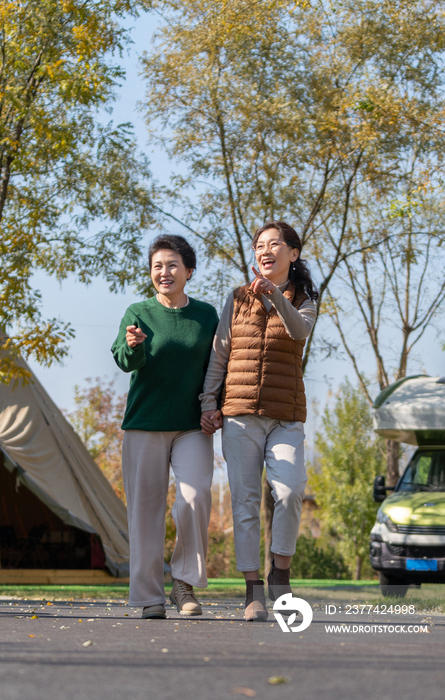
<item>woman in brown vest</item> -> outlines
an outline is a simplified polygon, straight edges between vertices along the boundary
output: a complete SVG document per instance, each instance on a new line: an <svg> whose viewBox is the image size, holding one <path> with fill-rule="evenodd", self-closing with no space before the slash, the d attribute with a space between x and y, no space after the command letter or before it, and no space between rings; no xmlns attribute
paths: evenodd
<svg viewBox="0 0 445 700"><path fill-rule="evenodd" d="M237 569L243 572L246 580L245 620L267 620L267 614L263 582L259 578L261 480L264 462L275 505L272 529L272 550L274 559L268 578L268 592L271 600L291 591L289 583L291 557L295 550L306 478L304 462L304 423L306 419L306 404L302 370L303 348L315 322L317 293L305 262L300 258L301 242L295 230L285 222L271 221L257 230L252 241L259 272L252 266L255 278L252 283L239 288L229 295L216 333L201 400L203 432L210 434L223 425L222 443L231 492ZM216 407L222 386L221 411Z"/></svg>

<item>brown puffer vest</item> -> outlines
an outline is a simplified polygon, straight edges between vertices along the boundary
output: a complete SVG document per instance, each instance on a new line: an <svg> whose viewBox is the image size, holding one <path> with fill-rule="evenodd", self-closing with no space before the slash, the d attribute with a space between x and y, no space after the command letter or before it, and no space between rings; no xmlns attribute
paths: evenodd
<svg viewBox="0 0 445 700"><path fill-rule="evenodd" d="M232 340L227 372L222 398L222 413L226 416L253 414L283 420L306 422L306 402L302 368L302 357L305 340L293 340L288 334L274 307L267 313L260 296L253 293L249 284L234 290L234 309L232 321ZM297 309L308 297L303 293L296 294L294 286L290 283L284 294Z"/></svg>

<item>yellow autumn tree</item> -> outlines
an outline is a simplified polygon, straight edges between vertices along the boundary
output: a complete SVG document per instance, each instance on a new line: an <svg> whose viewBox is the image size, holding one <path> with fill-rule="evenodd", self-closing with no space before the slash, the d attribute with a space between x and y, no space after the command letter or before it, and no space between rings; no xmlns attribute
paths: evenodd
<svg viewBox="0 0 445 700"><path fill-rule="evenodd" d="M81 439L83 443L106 477L119 497L125 502L125 495L122 476L121 459L122 444L124 433L120 427L124 416L126 401L126 396L117 394L112 381L108 381L104 378L86 379L86 385L82 387L75 385L74 390L74 410L65 414L67 418Z"/></svg>
<svg viewBox="0 0 445 700"><path fill-rule="evenodd" d="M110 108L116 87L124 76L118 60L129 40L129 34L120 23L125 17L136 14L140 3L130 0L12 0L0 3L0 348L1 358L0 379L6 381L26 374L16 362L17 355L33 356L45 365L62 358L67 353L67 343L73 332L67 321L42 317L39 291L34 286L34 273L40 270L61 280L71 273L86 283L98 274L104 274L113 290L125 284L132 267L139 260L141 236L152 221L151 182L146 160L138 154L129 125L114 126L99 118L99 111Z"/></svg>
<svg viewBox="0 0 445 700"><path fill-rule="evenodd" d="M181 174L174 177L170 201L177 204L181 220L195 236L210 263L208 283L219 296L222 282L248 281L252 234L257 225L271 218L291 219L302 235L304 250L319 280L320 297L318 309L322 314L326 291L345 261L384 242L387 232L383 216L379 226L366 227L359 233L355 208L373 203L375 212L383 212L402 196L412 154L416 159L419 184L427 182L443 163L443 73L440 69L445 40L443 12L439 0L347 0L343 2L248 0L186 0L182 3L166 0L152 3L163 11L153 48L146 52L142 63L148 91L143 104L151 134L181 166ZM321 338L314 349L313 335L306 344L305 367L312 350L322 349Z"/></svg>

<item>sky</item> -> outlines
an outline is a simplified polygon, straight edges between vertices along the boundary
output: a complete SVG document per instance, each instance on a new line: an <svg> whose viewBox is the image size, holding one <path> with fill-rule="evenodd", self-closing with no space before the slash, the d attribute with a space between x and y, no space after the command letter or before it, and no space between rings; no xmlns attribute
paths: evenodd
<svg viewBox="0 0 445 700"><path fill-rule="evenodd" d="M130 290L119 294L110 293L105 282L99 278L87 287L70 278L61 284L49 277L37 272L34 279L35 286L42 292L43 314L49 318L58 317L71 323L77 335L70 345L70 353L62 365L56 364L49 368L43 368L34 360L30 362L30 366L58 406L68 410L73 410L74 385L84 386L86 378L100 377L115 380L115 388L120 394L127 391L130 377L119 371L113 360L110 350L113 341L117 334L119 323L127 307L141 298ZM137 111L137 103L144 97L144 84L140 75L139 56L150 47L150 41L156 22L154 15L144 15L133 23L132 39L134 43L124 61L127 79L119 89L112 117L115 123L132 121L140 147L150 156L153 175L161 182L167 183L173 166L166 155L159 149L151 149L147 144L147 134L142 115ZM346 376L355 384L356 380L349 362L344 358L319 359L310 363L305 379L309 410L306 428L309 450L312 450L314 433L320 426L320 414L329 398ZM411 368L416 372L423 371L432 376L445 375L444 356L435 332L431 329L419 345L416 355L417 361ZM364 336L361 360L365 367L369 364L369 375L373 369L373 361ZM335 341L335 331L327 329L325 324L325 328ZM385 341L390 344L392 338L388 336ZM179 229L170 233L183 233Z"/></svg>

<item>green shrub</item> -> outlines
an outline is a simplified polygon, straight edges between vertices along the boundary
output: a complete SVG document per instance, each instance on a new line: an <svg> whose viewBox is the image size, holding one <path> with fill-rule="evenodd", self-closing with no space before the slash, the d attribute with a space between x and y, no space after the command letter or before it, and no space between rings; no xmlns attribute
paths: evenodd
<svg viewBox="0 0 445 700"><path fill-rule="evenodd" d="M233 537L231 533L227 535L215 532L209 532L209 542L206 562L207 574L209 578L243 578L243 574L236 570L236 562Z"/></svg>
<svg viewBox="0 0 445 700"><path fill-rule="evenodd" d="M317 546L317 539L309 535L301 534L298 539L296 553L292 559L290 568L291 572L291 578L316 579L349 579L350 575L349 571L341 555L330 545Z"/></svg>

